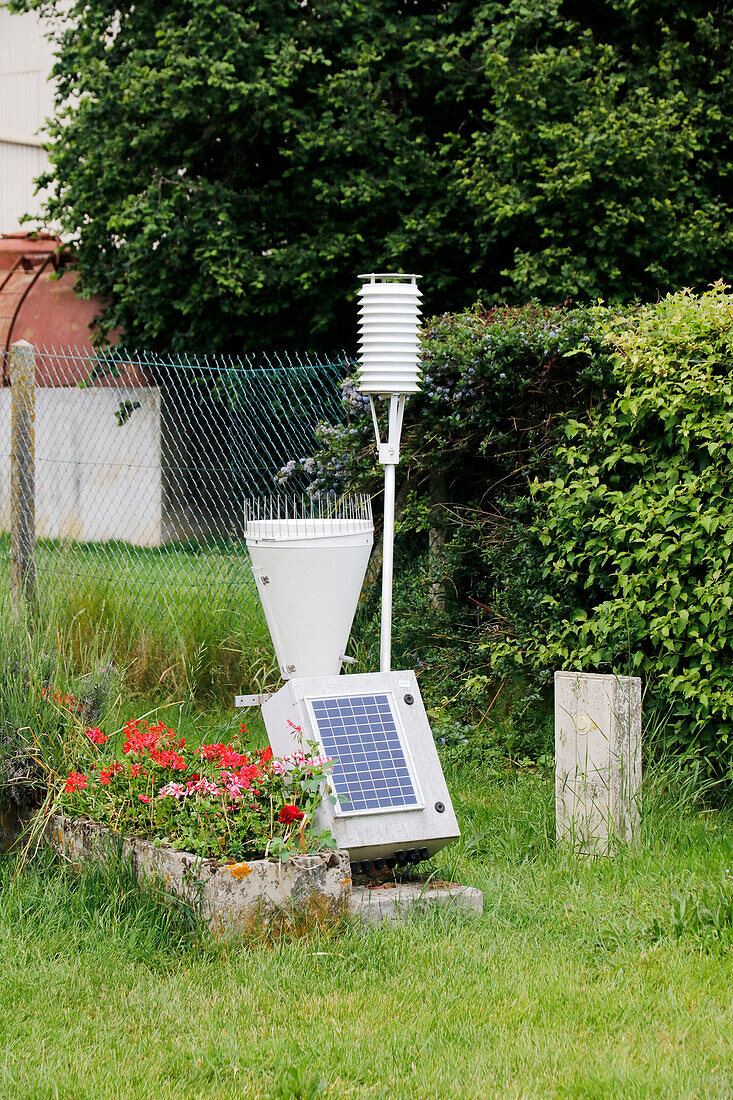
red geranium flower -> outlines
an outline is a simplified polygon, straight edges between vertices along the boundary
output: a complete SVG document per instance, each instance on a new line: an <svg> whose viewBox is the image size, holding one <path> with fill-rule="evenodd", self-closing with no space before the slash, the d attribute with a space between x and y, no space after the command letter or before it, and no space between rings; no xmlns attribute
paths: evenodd
<svg viewBox="0 0 733 1100"><path fill-rule="evenodd" d="M202 744L199 751L202 758L209 761L218 760L227 747L223 744L220 743Z"/></svg>
<svg viewBox="0 0 733 1100"><path fill-rule="evenodd" d="M170 744L174 731L160 722L149 724L145 719L129 721L124 728L126 739L123 749L124 754L150 752L156 749L161 741Z"/></svg>
<svg viewBox="0 0 733 1100"><path fill-rule="evenodd" d="M87 788L88 786L88 776L73 771L69 773L66 784L64 789L66 793L71 793L78 789Z"/></svg>
<svg viewBox="0 0 733 1100"><path fill-rule="evenodd" d="M292 804L286 804L280 811L278 817L279 823L286 824L301 820L304 816L303 812L296 806Z"/></svg>
<svg viewBox="0 0 733 1100"><path fill-rule="evenodd" d="M218 765L221 768L232 768L246 766L250 764L250 760L248 755L239 753L230 746L224 746L219 758Z"/></svg>
<svg viewBox="0 0 733 1100"><path fill-rule="evenodd" d="M183 758L173 750L166 751L155 748L150 750L150 757L152 761L164 767L169 767L175 770L185 770L186 764Z"/></svg>
<svg viewBox="0 0 733 1100"><path fill-rule="evenodd" d="M266 764L270 762L273 758L273 751L270 746L262 751L260 755L260 759L262 764Z"/></svg>
<svg viewBox="0 0 733 1100"><path fill-rule="evenodd" d="M231 768L249 764L250 760L249 755L237 752L230 744L216 743L201 745L199 752L203 759L210 761L216 761L219 767L224 768Z"/></svg>

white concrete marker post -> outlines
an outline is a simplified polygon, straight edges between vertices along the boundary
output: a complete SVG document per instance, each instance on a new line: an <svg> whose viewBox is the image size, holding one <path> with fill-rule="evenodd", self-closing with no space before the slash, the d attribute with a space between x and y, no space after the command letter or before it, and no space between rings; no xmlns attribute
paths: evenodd
<svg viewBox="0 0 733 1100"><path fill-rule="evenodd" d="M641 774L641 684L640 678L561 671L555 673L556 826L558 839L568 842L582 855L611 855L623 844L633 841L639 822Z"/></svg>

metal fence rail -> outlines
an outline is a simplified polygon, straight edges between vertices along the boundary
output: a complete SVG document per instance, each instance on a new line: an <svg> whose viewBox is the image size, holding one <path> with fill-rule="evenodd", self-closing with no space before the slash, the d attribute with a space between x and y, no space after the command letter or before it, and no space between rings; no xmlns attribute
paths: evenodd
<svg viewBox="0 0 733 1100"><path fill-rule="evenodd" d="M315 429L320 422L335 424L342 420L341 385L350 368L345 356L326 363L309 357L174 357L110 348L91 353L72 349L36 348L35 353L35 518L38 589L41 598L67 594L76 601L118 599L154 623L162 613L169 619L173 602L189 601L205 612L235 608L253 587L243 535L243 500L274 491L276 474L289 460L307 457L313 450ZM0 529L10 531L10 438L11 394L7 388L0 391ZM3 534L1 581L9 580L10 539ZM289 482L292 491L306 488Z"/></svg>

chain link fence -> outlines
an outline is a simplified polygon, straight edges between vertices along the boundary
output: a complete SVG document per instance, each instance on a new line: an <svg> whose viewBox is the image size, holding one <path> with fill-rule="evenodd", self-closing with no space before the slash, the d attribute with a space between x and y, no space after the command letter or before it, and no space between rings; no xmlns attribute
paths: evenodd
<svg viewBox="0 0 733 1100"><path fill-rule="evenodd" d="M39 602L68 598L73 605L114 605L150 622L171 621L182 608L196 608L200 614L239 613L248 602L254 615L260 614L243 537L243 500L277 491L276 474L291 460L310 455L318 423L338 424L342 418L341 385L351 366L345 355L327 363L307 356L234 359L223 356L178 358L109 348L90 352L55 348L35 348L35 558ZM11 390L0 389L0 526L3 530L1 583L10 585L11 473ZM305 489L289 480L288 491Z"/></svg>

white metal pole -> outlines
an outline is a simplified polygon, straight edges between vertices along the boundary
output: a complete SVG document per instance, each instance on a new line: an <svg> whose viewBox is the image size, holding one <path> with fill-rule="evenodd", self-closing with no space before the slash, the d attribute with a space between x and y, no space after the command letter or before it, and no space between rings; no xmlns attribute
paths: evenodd
<svg viewBox="0 0 733 1100"><path fill-rule="evenodd" d="M380 670L384 672L391 671L392 598L395 504L395 464L385 464L384 496L383 559L382 582L382 599L380 649Z"/></svg>
<svg viewBox="0 0 733 1100"><path fill-rule="evenodd" d="M419 341L420 292L417 287L418 276L399 273L372 273L359 276L367 281L360 291L360 364L358 380L359 389L369 397L380 463L385 466L382 583L382 606L380 638L380 669L391 672L391 657L396 466L399 462L399 448L406 397L420 390ZM389 399L389 426L386 442L381 442L374 400L377 396Z"/></svg>
<svg viewBox="0 0 733 1100"><path fill-rule="evenodd" d="M396 464L399 460L399 442L405 398L401 396L391 395L389 404L388 435L386 444L379 445L380 457L385 466L382 583L382 598L380 644L380 668L382 672L391 671L391 651L394 549Z"/></svg>

